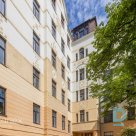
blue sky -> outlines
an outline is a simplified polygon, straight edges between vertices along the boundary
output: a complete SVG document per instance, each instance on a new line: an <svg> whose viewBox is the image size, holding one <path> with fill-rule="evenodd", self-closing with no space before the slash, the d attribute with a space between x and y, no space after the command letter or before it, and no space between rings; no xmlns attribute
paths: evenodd
<svg viewBox="0 0 136 136"><path fill-rule="evenodd" d="M105 9L106 4L112 1L113 0L65 0L66 6L67 8L67 12L69 20L69 27L70 29L74 28L74 27L90 18L94 17L95 16L97 17L97 21L99 25L101 21L102 21L106 22L107 20L106 16Z"/></svg>

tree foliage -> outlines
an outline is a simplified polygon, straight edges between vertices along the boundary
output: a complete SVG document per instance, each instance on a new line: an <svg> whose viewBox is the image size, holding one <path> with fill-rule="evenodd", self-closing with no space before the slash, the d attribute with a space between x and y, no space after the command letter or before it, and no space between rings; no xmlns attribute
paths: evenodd
<svg viewBox="0 0 136 136"><path fill-rule="evenodd" d="M136 129L133 129L127 128L125 129L124 129L121 135L122 136L136 136Z"/></svg>
<svg viewBox="0 0 136 136"><path fill-rule="evenodd" d="M91 80L90 88L92 96L95 97L100 98L102 104L105 111L109 110L109 108L113 108L113 107L117 106L118 103L121 103L125 101L131 106L136 104L136 0L117 0L113 2L113 3L106 6L106 10L108 17L108 21L106 25L105 26L102 22L101 24L97 29L95 33L95 40L93 43L93 45L96 50L90 54L89 59L87 66L87 72L88 80Z"/></svg>

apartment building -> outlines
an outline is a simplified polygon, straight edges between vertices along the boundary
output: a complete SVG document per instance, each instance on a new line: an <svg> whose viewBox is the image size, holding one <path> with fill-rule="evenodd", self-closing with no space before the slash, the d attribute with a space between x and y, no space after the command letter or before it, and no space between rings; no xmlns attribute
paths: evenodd
<svg viewBox="0 0 136 136"><path fill-rule="evenodd" d="M103 117L99 116L102 111L100 102L96 99L92 99L89 93L89 91L88 87L90 83L91 82L86 79L86 66L88 59L88 54L95 50L92 46L92 42L94 39L94 32L96 28L97 24L96 18L95 17L93 18L88 20L74 28L71 33L72 35L72 88L72 126L73 136L121 136L121 133L124 128L136 128L136 109L135 107L131 107L126 110L126 109L119 108L115 110L116 109L112 109ZM126 118L125 121L121 121L124 117L124 113L126 114ZM124 104L120 104L120 107L123 107Z"/></svg>
<svg viewBox="0 0 136 136"><path fill-rule="evenodd" d="M99 101L90 97L88 86L91 82L86 80L86 65L88 58L88 54L93 51L92 42L94 39L94 32L96 28L96 18L89 19L72 30L72 39L67 27L68 21L64 0L0 0L0 136L71 136L69 135L78 136L102 136L116 136L122 129L113 127L111 112L107 115L107 119L102 119L101 126L99 120ZM126 126L136 127L136 123L134 119L125 122ZM131 116L134 110L128 114Z"/></svg>
<svg viewBox="0 0 136 136"><path fill-rule="evenodd" d="M92 46L92 43L94 39L94 32L96 28L97 24L95 16L94 18L90 19L83 23L78 26L72 30L72 37L73 41L72 46L72 78L72 93L73 97L72 102L72 107L73 127L73 136L98 136L99 134L99 115L98 111L99 107L99 103L97 99L94 99L90 97L90 94L88 88L90 83L91 82L86 79L86 66L88 59L88 54L95 50L94 49Z"/></svg>
<svg viewBox="0 0 136 136"><path fill-rule="evenodd" d="M70 85L71 79L71 50L70 52L71 39L67 27L67 19L65 6L63 0L0 0L0 78L0 136L42 136L49 135L68 136L72 134L71 127L72 120L71 107L71 89Z"/></svg>

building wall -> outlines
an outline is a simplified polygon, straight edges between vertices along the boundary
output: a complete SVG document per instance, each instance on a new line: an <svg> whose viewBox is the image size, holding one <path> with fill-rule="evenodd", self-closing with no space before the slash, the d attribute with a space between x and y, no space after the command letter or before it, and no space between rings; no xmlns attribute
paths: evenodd
<svg viewBox="0 0 136 136"><path fill-rule="evenodd" d="M124 128L136 128L136 121L134 120L131 120L122 122L124 125L125 126L114 126L115 124L119 124L117 123L103 123L101 124L101 128L102 132L101 130L101 135L104 136L104 133L107 132L112 132L113 134L113 136L120 136Z"/></svg>
<svg viewBox="0 0 136 136"><path fill-rule="evenodd" d="M67 57L68 55L71 60L71 51L67 44L67 36L71 37L70 36L68 32L67 25L67 19L65 11L64 3L63 2L65 1L56 1L56 8L57 6L56 13L52 7L51 1L46 1L46 9L44 13L46 19L44 28L46 33L44 38L46 42L45 41L45 45L46 57L44 61L45 65L45 86L46 90L45 105L47 111L47 115L46 126L47 126L46 133L49 135L57 135L61 136L66 135L70 135L73 133L68 133L68 121L72 121L72 116L70 112L68 112L68 107L67 102L68 104L68 100L72 98L70 90L68 90L67 85L67 77L71 78L71 71L67 66ZM50 120L52 117L52 110L56 111L57 113L57 128L52 128L52 120ZM56 82L57 86L57 95L55 99L52 95L52 79ZM52 30L51 26L52 20L53 20L56 26L57 32L56 36L57 34L56 41L52 35ZM52 50L56 53L57 57L56 58L56 70L52 65ZM61 65L62 63L65 67L65 81L61 76ZM61 48L61 39L62 37L65 43L65 55L62 53ZM62 88L65 92L65 105L62 104L61 99L61 94ZM62 130L62 123L61 125L62 120L62 116L63 114L66 118L65 130ZM62 13L65 20L65 24L64 28L62 27L61 22L61 15Z"/></svg>
<svg viewBox="0 0 136 136"><path fill-rule="evenodd" d="M17 51L12 45L7 42L6 59L6 66L0 65L0 86L5 88L6 90L6 116L1 116L0 119L0 135L18 135L22 136L25 135L32 136L36 136L43 135L44 133L43 128L44 130L44 124L42 121L40 125L33 124L33 103L37 104L41 106L41 120L44 120L44 93L42 89L43 85L41 81L41 91L40 91L33 87L32 82L32 72L33 66L19 53ZM44 77L41 73L41 80L42 82L44 78ZM25 65L24 69L23 65Z"/></svg>
<svg viewBox="0 0 136 136"><path fill-rule="evenodd" d="M98 107L98 100L96 99L91 98L91 95L88 100L80 101L80 90L85 89L90 87L88 86L90 82L86 78L86 65L88 60L88 56L86 56L86 49L88 49L88 53L90 53L95 50L94 49L92 46L92 42L94 37L93 32L77 40L72 43L72 89L72 97L73 95L72 102L72 114L73 126L72 128L75 136L78 135L84 135L89 133L91 136L98 135L99 128L99 124ZM80 81L80 77L79 70L83 68L85 68L85 79ZM80 111L83 110L85 111L85 122L80 122ZM80 48L84 48L84 58L80 60L79 57L79 52ZM86 112L90 113L89 114L89 119L87 122L86 117ZM76 72L78 69L78 81L76 81ZM76 93L78 90L78 101L77 103ZM76 61L76 54L78 54L78 61ZM78 114L78 123L77 120L77 115L75 114ZM85 94L85 99L86 97L86 92Z"/></svg>
<svg viewBox="0 0 136 136"><path fill-rule="evenodd" d="M0 34L6 41L6 65L4 66L0 64L0 85L6 89L6 116L0 116L1 123L0 126L0 135L11 136L16 135L25 136L55 135L61 136L66 135L71 135L71 133L68 133L68 121L72 121L72 116L68 109L67 100L72 98L70 90L67 89L67 77L71 78L71 70L67 66L67 55L71 60L71 52L70 47L67 46L67 36L71 37L70 36L67 27L67 20L65 8L63 0L57 1L56 6L56 12L53 10L51 1L40 0L36 1L40 4L40 21L37 20L33 14L33 0L21 0L17 1L14 0L6 1L6 17L3 17L0 13ZM40 125L33 123L33 103L39 105L41 109L40 121ZM39 70L40 74L40 86L39 90L33 87L33 67L35 67ZM37 55L33 49L33 30L40 38L40 55ZM53 98L51 94L52 86L52 78L57 82L57 98ZM57 113L57 128L52 128L52 110L55 110ZM57 56L57 70L52 67L52 49L54 50ZM57 28L57 34L56 41L52 35L52 26L51 23L53 18ZM65 66L66 72L66 80L61 79L61 62ZM63 131L62 129L61 118L63 114L66 118L66 122L65 126L67 128ZM65 56L61 51L61 36L64 40L65 44ZM65 93L65 105L62 104L61 99L61 89L64 89ZM65 21L65 28L62 27L61 22L61 14L63 14Z"/></svg>

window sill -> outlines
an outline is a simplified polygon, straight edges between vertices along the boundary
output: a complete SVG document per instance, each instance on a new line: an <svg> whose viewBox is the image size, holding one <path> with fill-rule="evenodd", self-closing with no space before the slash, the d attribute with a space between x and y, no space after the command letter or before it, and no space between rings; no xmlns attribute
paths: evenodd
<svg viewBox="0 0 136 136"><path fill-rule="evenodd" d="M0 63L0 65L1 65L7 68L6 64L4 64Z"/></svg>
<svg viewBox="0 0 136 136"><path fill-rule="evenodd" d="M0 117L4 117L7 118L7 115L0 115Z"/></svg>
<svg viewBox="0 0 136 136"><path fill-rule="evenodd" d="M7 18L6 15L3 15L0 11L0 16L3 17L7 22Z"/></svg>
<svg viewBox="0 0 136 136"><path fill-rule="evenodd" d="M33 122L33 124L38 125L40 125L40 123L37 123Z"/></svg>
<svg viewBox="0 0 136 136"><path fill-rule="evenodd" d="M36 88L33 84L33 87L37 90L41 92L42 91L38 88Z"/></svg>

